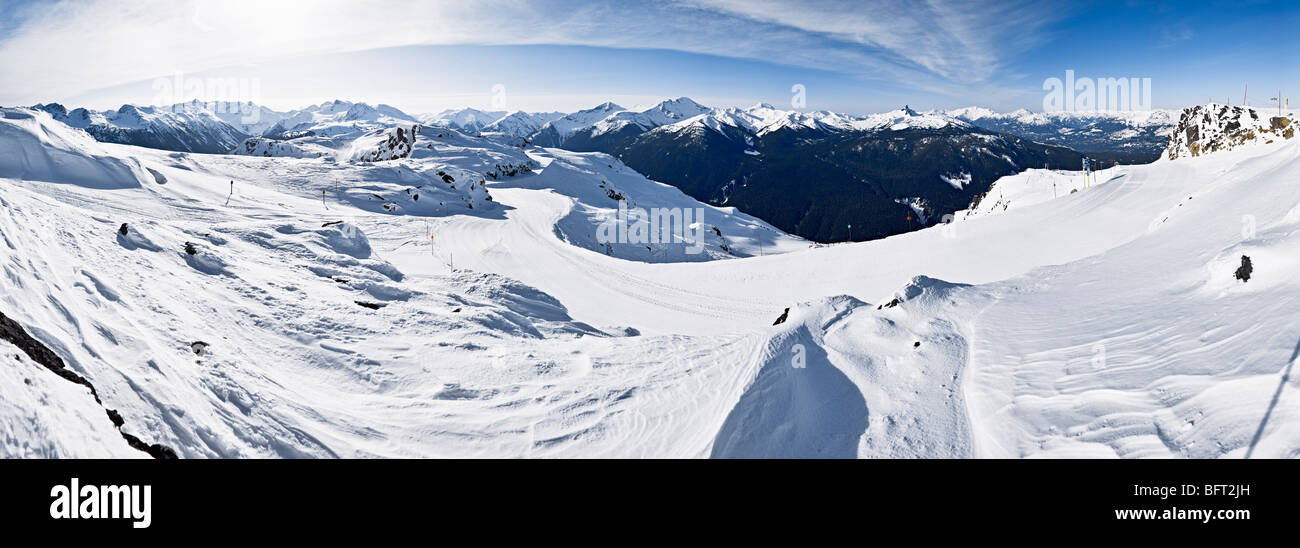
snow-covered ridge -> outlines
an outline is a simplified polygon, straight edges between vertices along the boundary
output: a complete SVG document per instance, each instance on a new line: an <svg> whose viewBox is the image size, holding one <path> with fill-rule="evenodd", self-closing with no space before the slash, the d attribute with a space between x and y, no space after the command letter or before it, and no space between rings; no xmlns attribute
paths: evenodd
<svg viewBox="0 0 1300 548"><path fill-rule="evenodd" d="M1010 112L1000 113L984 107L972 106L943 111L947 115L970 122L982 120L1013 120L1022 124L1044 125L1073 120L1078 121L1108 120L1119 121L1136 127L1153 126L1169 126L1177 121L1179 110L1159 109L1132 111L1077 111L1033 112L1026 109L1019 109Z"/></svg>
<svg viewBox="0 0 1300 548"><path fill-rule="evenodd" d="M60 104L52 103L31 107L49 113L53 118L70 126L84 130L99 141L185 152L224 153L232 149L246 138L247 134L205 108L178 108L125 105L116 110L99 111L77 108L70 111Z"/></svg>
<svg viewBox="0 0 1300 548"><path fill-rule="evenodd" d="M707 113L712 109L701 105L686 97L664 101L642 111L623 111L612 114L592 125L589 132L594 136L620 130L630 125L634 125L644 131Z"/></svg>
<svg viewBox="0 0 1300 548"><path fill-rule="evenodd" d="M736 128L748 134L760 137L784 129L806 129L832 132L845 131L875 132L880 131L900 131L910 129L940 129L948 127L970 128L968 123L943 113L920 113L907 107L892 111L864 116L854 116L825 111L781 110L765 102L743 109L737 108L715 109L686 120L657 128L662 131L679 131L694 128L704 128L727 134L726 128Z"/></svg>
<svg viewBox="0 0 1300 548"><path fill-rule="evenodd" d="M1277 139L1292 139L1296 132L1296 120L1290 117L1273 116L1250 107L1212 104L1183 109L1165 152L1168 159L1190 156L1197 156L1222 150L1227 150L1261 141L1267 143Z"/></svg>
<svg viewBox="0 0 1300 548"><path fill-rule="evenodd" d="M3 152L0 156L0 178L10 177L57 183L69 183L95 188L133 188L153 179L137 161L115 155L84 131L57 121L48 112L19 108L2 108L0 112L0 143L4 144Z"/></svg>
<svg viewBox="0 0 1300 548"><path fill-rule="evenodd" d="M1178 111L1162 110L1129 111L1033 112L1023 109L1000 114L984 107L967 107L946 111L948 115L961 119L983 129L1012 135L1035 142L1061 146L1088 153L1117 153L1134 162L1152 161L1160 156L1177 121Z"/></svg>

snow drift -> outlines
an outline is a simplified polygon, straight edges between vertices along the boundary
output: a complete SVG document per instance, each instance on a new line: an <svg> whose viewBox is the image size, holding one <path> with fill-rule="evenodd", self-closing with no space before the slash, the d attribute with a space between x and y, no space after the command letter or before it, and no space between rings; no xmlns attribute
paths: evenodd
<svg viewBox="0 0 1300 548"><path fill-rule="evenodd" d="M102 189L139 187L142 181L152 180L137 163L128 158L114 157L87 134L56 121L48 113L20 108L0 108L0 142L4 143L4 154L0 154L0 178L20 179L69 184Z"/></svg>

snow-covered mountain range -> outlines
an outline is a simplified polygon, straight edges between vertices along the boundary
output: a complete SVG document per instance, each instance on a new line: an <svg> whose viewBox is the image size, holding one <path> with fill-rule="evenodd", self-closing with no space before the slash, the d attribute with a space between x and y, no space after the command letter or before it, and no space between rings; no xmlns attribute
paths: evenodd
<svg viewBox="0 0 1300 548"><path fill-rule="evenodd" d="M677 186L696 198L713 204L734 206L755 215L788 232L821 242L873 239L915 230L939 221L945 215L964 209L996 179L1032 167L1072 168L1080 165L1081 154L1065 148L1048 146L979 128L941 113L920 113L909 108L857 118L829 112L784 111L761 103L746 109L720 109L644 131L598 150L615 155L650 178Z"/></svg>
<svg viewBox="0 0 1300 548"><path fill-rule="evenodd" d="M944 112L946 114L985 129L1013 135L1036 142L1063 146L1110 160L1121 160L1127 163L1151 161L1158 157L1168 142L1173 127L1178 121L1178 111L1158 110L1123 112L1096 111L1035 113L1023 109L1007 113L998 113L982 107L968 107Z"/></svg>
<svg viewBox="0 0 1300 548"><path fill-rule="evenodd" d="M453 109L431 114L410 115L393 107L335 100L284 113L251 103L191 102L162 107L124 106L117 111L68 110L59 104L37 105L62 121L85 129L102 141L181 151L221 153L235 149L229 142L252 137L280 138L303 126L363 121L409 123L413 122L473 133L498 133L527 140L540 146L559 146L578 151L608 151L646 131L705 115L692 123L716 127L731 126L743 128L749 133L762 134L786 127L848 131L869 131L897 125L903 110L864 116L853 116L824 111L783 110L764 103L746 109L705 107L684 96L632 111L610 102L570 114L560 112L488 111L470 108ZM1178 113L1165 110L1137 112L1034 113L1024 110L1001 114L978 106L946 111L929 111L919 120L914 111L908 123L944 126L958 121L1037 142L1063 146L1087 153L1113 155L1115 159L1149 161L1163 150Z"/></svg>
<svg viewBox="0 0 1300 548"><path fill-rule="evenodd" d="M246 134L205 108L164 108L124 105L120 109L99 112L81 108L67 110L63 105L53 103L32 107L46 112L62 123L84 130L100 142L126 144L175 151L209 153L227 153L247 138Z"/></svg>
<svg viewBox="0 0 1300 548"><path fill-rule="evenodd" d="M1149 161L1162 153L1174 128L1170 111L1122 113L997 113L981 108L920 112L910 108L856 117L827 111L782 110L766 103L746 108L710 108L682 96L634 110L610 102L570 114L511 112L464 109L414 116L393 107L335 100L286 113L248 104L183 103L164 109L138 109L128 106L106 114L80 110L69 113L57 104L40 107L69 124L84 128L101 140L182 151L229 152L248 155L351 160L390 155L368 145L359 150L356 141L368 136L394 137L396 128L409 132L417 124L434 129L432 135L459 133L485 137L513 147L541 146L612 154L647 176L678 187L697 199L719 206L734 206L758 216L786 231L821 242L878 238L921 228L968 207L998 178L1032 167L1078 169L1083 151L1102 163Z"/></svg>
<svg viewBox="0 0 1300 548"><path fill-rule="evenodd" d="M424 127L406 156L370 161L181 153L103 142L36 109L0 109L0 315L0 457L636 457L1294 457L1300 454L1300 402L1293 368L1300 352L1292 305L1300 299L1300 201L1291 182L1300 176L1300 141L1280 131L1241 133L1260 113L1209 108L1182 115L1173 149L1199 152L1107 169L1087 184L1078 172L1031 169L993 182L981 201L954 222L865 243L815 246L734 209L705 205L602 154L510 145L450 128ZM704 209L706 250L691 256L684 245L599 244L597 234L622 202L639 208ZM939 128L912 128L931 119L907 113L874 132L990 135L950 122ZM823 128L800 124L763 132L755 158L768 157L762 143ZM679 135L711 135L709 125L688 125ZM954 189L972 184L955 173L939 183ZM849 146L871 150L870 141L841 136Z"/></svg>

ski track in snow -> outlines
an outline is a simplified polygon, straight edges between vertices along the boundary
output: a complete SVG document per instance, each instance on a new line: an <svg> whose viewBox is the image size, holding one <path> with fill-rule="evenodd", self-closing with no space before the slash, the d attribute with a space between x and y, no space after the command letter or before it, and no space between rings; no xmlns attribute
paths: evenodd
<svg viewBox="0 0 1300 548"><path fill-rule="evenodd" d="M1300 453L1300 407L1293 377L1282 377L1300 344L1294 321L1300 223L1287 216L1300 197L1283 183L1300 176L1299 143L1289 142L1117 170L1075 194L1043 182L1071 178L1035 170L999 181L981 206L955 223L877 241L812 248L792 238L776 242L764 256L691 262L649 262L608 256L567 237L580 238L606 182L641 199L687 207L672 189L638 178L604 155L530 148L538 172L488 182L494 203L471 210L387 212L348 193L375 171L317 160L185 155L118 145L98 145L93 154L142 167L140 185L106 188L63 183L38 171L0 180L0 306L89 380L144 438L173 447L184 457L986 457L1293 457ZM105 419L49 374L30 384L7 372L0 379L19 402L59 401L31 409L0 401L0 446L6 456L129 456ZM442 147L431 158L471 173L509 153L485 142L484 149ZM1255 278L1243 285L1231 276L1242 253L1255 258ZM1257 233L1242 239L1243 214L1254 215ZM189 349L197 339L212 345L202 357ZM991 209L998 188L1011 199ZM787 322L771 325L787 306Z"/></svg>

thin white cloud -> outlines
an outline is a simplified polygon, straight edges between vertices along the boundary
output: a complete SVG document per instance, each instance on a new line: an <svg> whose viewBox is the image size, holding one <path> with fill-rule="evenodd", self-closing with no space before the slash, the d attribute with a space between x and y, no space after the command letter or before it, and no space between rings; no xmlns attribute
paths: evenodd
<svg viewBox="0 0 1300 548"><path fill-rule="evenodd" d="M985 3L932 0L901 2L890 0L866 0L850 3L828 0L794 2L771 0L691 0L694 4L747 19L765 21L858 45L904 61L940 77L958 83L981 83L993 77L1005 55L1023 52L1043 36L1044 29L1062 16L1060 9L1041 2L1012 1Z"/></svg>
<svg viewBox="0 0 1300 548"><path fill-rule="evenodd" d="M301 56L415 45L489 45L544 44L663 49L750 59L836 72L897 83L932 92L951 93L960 88L990 87L1004 57L1029 47L1031 38L1053 19L1035 4L951 5L934 0L923 2L808 2L795 5L767 0L674 0L648 3L493 0L460 1L392 0L66 0L41 7L0 40L0 72L7 82L0 89L0 103L37 98L57 98L180 72L196 73L231 65L247 66Z"/></svg>

